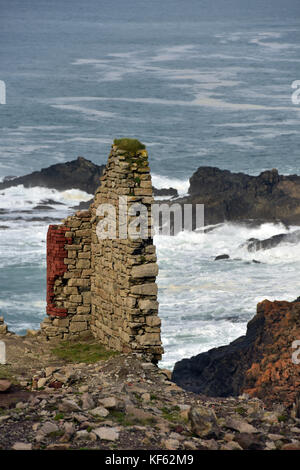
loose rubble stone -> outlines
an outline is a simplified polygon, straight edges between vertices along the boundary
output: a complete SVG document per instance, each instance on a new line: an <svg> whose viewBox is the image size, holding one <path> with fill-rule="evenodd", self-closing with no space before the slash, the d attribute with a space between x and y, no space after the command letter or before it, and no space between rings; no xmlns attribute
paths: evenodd
<svg viewBox="0 0 300 470"><path fill-rule="evenodd" d="M92 410L90 410L90 414L94 415L92 416L104 417L108 416L109 412L107 409L101 406L97 407Z"/></svg>
<svg viewBox="0 0 300 470"><path fill-rule="evenodd" d="M93 433L94 432L101 440L113 441L116 441L119 437L119 432L115 429L117 428L99 427L101 428L94 429Z"/></svg>
<svg viewBox="0 0 300 470"><path fill-rule="evenodd" d="M191 428L194 433L200 437L208 437L214 435L219 435L220 430L218 425L216 416L213 410L204 407L200 405L196 407L192 407L189 411L188 416L191 424Z"/></svg>
<svg viewBox="0 0 300 470"><path fill-rule="evenodd" d="M12 450L19 450L21 451L32 450L32 444L28 443L21 442L17 442L12 446Z"/></svg>

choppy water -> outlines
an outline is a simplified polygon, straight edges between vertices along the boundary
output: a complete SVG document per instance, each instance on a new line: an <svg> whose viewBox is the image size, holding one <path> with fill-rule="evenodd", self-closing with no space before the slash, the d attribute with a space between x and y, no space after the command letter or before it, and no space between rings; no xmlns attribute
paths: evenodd
<svg viewBox="0 0 300 470"><path fill-rule="evenodd" d="M254 174L275 167L283 174L300 173L299 146L300 107L291 103L292 82L300 78L300 4L296 1L274 1L269 8L264 2L226 1L215 2L167 0L163 2L128 1L48 2L41 0L28 2L1 0L0 7L1 80L5 80L7 88L7 105L0 105L0 176L21 175L54 163L67 161L82 155L98 164L105 163L113 138L123 136L137 137L146 144L149 151L154 184L158 187L175 186L183 195L188 189L188 179L199 166L208 165ZM160 314L163 321L163 340L166 351L162 365L170 367L176 360L225 343L244 333L246 322L254 315L256 303L264 298L292 300L299 295L299 246L279 247L254 255L263 264L252 264L250 255L238 246L250 236L264 238L288 230L283 227L266 224L259 229L251 229L227 224L206 235L182 234L170 239L156 237L160 268L159 283ZM11 328L19 333L30 327L36 327L45 314L45 238L48 221L27 221L35 217L62 218L74 205L90 196L77 191L59 192L40 188L26 189L18 186L0 193L0 225L7 228L0 231L0 310ZM53 211L42 212L33 208L47 198L66 205L52 205ZM213 261L214 256L224 252L241 259L219 263Z"/></svg>

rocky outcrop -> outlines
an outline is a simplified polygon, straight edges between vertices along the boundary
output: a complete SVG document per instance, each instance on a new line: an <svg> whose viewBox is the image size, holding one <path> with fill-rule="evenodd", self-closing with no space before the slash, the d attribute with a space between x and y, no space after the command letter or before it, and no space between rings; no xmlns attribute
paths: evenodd
<svg viewBox="0 0 300 470"><path fill-rule="evenodd" d="M261 240L254 238L247 240L246 245L249 252L253 252L261 250L271 249L283 243L294 244L299 243L300 239L300 230L296 230L290 233L278 234L266 239Z"/></svg>
<svg viewBox="0 0 300 470"><path fill-rule="evenodd" d="M178 197L178 191L174 188L162 188L160 189L153 187L153 193L154 197L171 197L173 198Z"/></svg>
<svg viewBox="0 0 300 470"><path fill-rule="evenodd" d="M269 222L280 221L287 224L300 224L300 176L294 175L288 176L280 175L276 169L265 171L256 177L242 173L234 173L214 167L200 167L190 179L189 196L176 201L182 203L205 204L205 224L208 225L228 221L240 222L251 219L259 223L269 221Z"/></svg>
<svg viewBox="0 0 300 470"><path fill-rule="evenodd" d="M212 396L236 396L244 392L262 399L267 403L283 403L290 405L297 399L300 383L300 365L293 362L293 342L300 338L300 300L294 302L278 301L271 302L266 300L258 304L256 316L248 323L246 335L239 338L227 346L216 348L188 359L184 359L176 363L172 376L173 381L187 390Z"/></svg>
<svg viewBox="0 0 300 470"><path fill-rule="evenodd" d="M4 181L5 182L0 183L0 190L19 185L24 185L24 187L33 187L35 186L51 188L59 190L79 189L93 195L99 185L99 179L105 167L104 165L98 165L82 157L78 157L77 159L69 162L56 164L51 166L24 176Z"/></svg>

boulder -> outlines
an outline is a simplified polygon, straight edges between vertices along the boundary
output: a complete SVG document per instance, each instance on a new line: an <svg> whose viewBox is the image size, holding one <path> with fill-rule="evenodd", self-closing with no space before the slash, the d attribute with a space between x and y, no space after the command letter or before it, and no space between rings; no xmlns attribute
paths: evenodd
<svg viewBox="0 0 300 470"><path fill-rule="evenodd" d="M214 261L222 260L226 260L230 259L230 256L226 254L221 254L223 255L219 255L215 257Z"/></svg>
<svg viewBox="0 0 300 470"><path fill-rule="evenodd" d="M217 422L217 418L213 410L200 405L196 407L191 407L188 413L188 418L190 422L192 432L198 436L202 438L207 438L217 436L221 433Z"/></svg>

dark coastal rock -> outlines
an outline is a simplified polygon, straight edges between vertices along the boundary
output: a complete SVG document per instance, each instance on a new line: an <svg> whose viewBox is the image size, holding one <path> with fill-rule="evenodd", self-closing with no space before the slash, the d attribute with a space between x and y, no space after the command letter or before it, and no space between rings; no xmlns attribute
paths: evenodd
<svg viewBox="0 0 300 470"><path fill-rule="evenodd" d="M175 198L173 197L178 197L178 191L174 188L166 188L158 189L154 187L153 188L153 193L154 197L157 196L170 197Z"/></svg>
<svg viewBox="0 0 300 470"><path fill-rule="evenodd" d="M276 169L265 171L256 177L242 173L234 173L214 167L200 167L190 178L189 196L175 201L182 204L205 204L205 225L215 224L226 221L241 222L249 219L260 222L275 222L280 221L286 224L300 224L300 176L294 175L288 176L280 175Z"/></svg>
<svg viewBox="0 0 300 470"><path fill-rule="evenodd" d="M214 261L222 260L226 260L230 259L230 256L226 254L221 254L223 255L219 255L215 257Z"/></svg>
<svg viewBox="0 0 300 470"><path fill-rule="evenodd" d="M213 349L188 359L184 359L176 363L172 375L172 379L176 384L189 391L215 397L237 396L245 392L252 396L260 397L266 404L277 403L283 403L290 407L296 400L299 392L299 367L292 360L292 343L299 337L300 325L300 302L272 301L266 300L258 304L256 316L248 323L246 335L239 338L228 345Z"/></svg>
<svg viewBox="0 0 300 470"><path fill-rule="evenodd" d="M59 190L65 190L75 188L89 193L94 194L99 185L99 179L102 174L105 165L98 165L82 157L78 157L77 159L69 162L56 164L51 166L24 176L4 181L5 182L0 183L0 190L5 189L12 186L23 185L26 187L32 187L37 186L51 188Z"/></svg>
<svg viewBox="0 0 300 470"><path fill-rule="evenodd" d="M277 246L282 243L287 243L294 244L300 242L300 230L293 231L295 232L275 235L267 239L261 240L253 238L246 241L246 245L249 252L254 252L256 251L269 249Z"/></svg>
<svg viewBox="0 0 300 470"><path fill-rule="evenodd" d="M43 211L47 211L56 210L53 207L46 205L40 204L38 205L33 207L33 210Z"/></svg>
<svg viewBox="0 0 300 470"><path fill-rule="evenodd" d="M85 201L81 201L78 205L73 207L74 210L85 210L89 209L90 206L94 200L94 198L89 199L91 200Z"/></svg>

